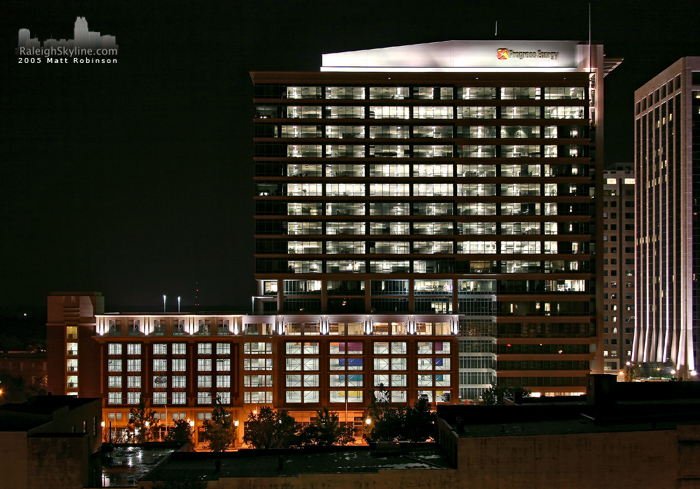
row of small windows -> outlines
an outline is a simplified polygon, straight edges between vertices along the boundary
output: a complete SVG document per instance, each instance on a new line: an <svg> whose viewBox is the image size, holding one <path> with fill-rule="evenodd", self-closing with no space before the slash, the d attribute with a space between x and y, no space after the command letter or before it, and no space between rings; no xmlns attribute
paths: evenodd
<svg viewBox="0 0 700 489"><path fill-rule="evenodd" d="M361 241L326 241L324 246L324 241L286 241L281 243L287 247L287 254L429 254L451 254L455 253L460 254L557 254L564 253L569 254L590 253L590 244L586 242L534 241L461 241L456 243L456 248L453 241L373 241L369 242ZM274 254L285 253L281 248L272 246L266 249L258 248L258 253L270 253Z"/></svg>
<svg viewBox="0 0 700 489"><path fill-rule="evenodd" d="M287 390L285 398L286 402L291 404L300 403L307 403L314 404L320 402L320 392L315 390ZM350 390L346 391L331 390L329 393L329 401L332 403L361 403L363 400L363 391L359 390L355 391ZM451 396L450 391L446 391L438 390L434 391L419 390L417 394L419 398L424 398L430 402L450 402ZM407 403L407 392L404 390L392 390L387 392L386 401L394 403ZM429 387L434 385L425 379L421 386ZM435 386L443 385L443 381L436 381Z"/></svg>
<svg viewBox="0 0 700 489"><path fill-rule="evenodd" d="M484 125L474 126L432 125L372 125L368 126L360 125L295 125L267 123L260 123L255 125L255 137L293 138L314 139L318 138L339 139L376 139L380 138L395 139L422 138L436 139L455 138L513 138L517 139L526 138L580 138L587 137L588 131L587 126L525 125Z"/></svg>
<svg viewBox="0 0 700 489"><path fill-rule="evenodd" d="M286 342L285 349L287 355L316 355L320 354L320 344L317 342ZM407 342L373 342L373 353L376 355L405 355L407 352ZM359 354L363 353L363 342L330 342L328 352L332 355ZM427 355L435 353L443 354L450 353L450 342L416 342L416 353L419 355ZM382 324L388 328L388 323L379 323L380 327ZM393 323L401 325L405 323ZM426 323L421 323L424 327Z"/></svg>
<svg viewBox="0 0 700 489"><path fill-rule="evenodd" d="M543 156L547 158L567 157L571 158L584 157L588 156L588 147L583 145L462 145L454 146L450 144L446 145L373 145L351 144L325 145L315 144L301 144L287 145L267 143L256 143L256 156L265 157L311 158L364 158L365 156L381 158L449 158L453 157L468 158L539 158Z"/></svg>
<svg viewBox="0 0 700 489"><path fill-rule="evenodd" d="M141 355L142 347L142 343L126 343L124 348L124 344L120 343L107 343L108 355L121 355L125 352L128 356L135 355ZM227 342L218 342L214 347L212 343L197 343L196 347L198 355L210 355L215 351L217 355L230 355L231 351L231 344ZM170 353L173 355L186 355L186 343L170 343ZM168 343L154 343L152 346L153 355L168 355ZM250 343L245 344L250 346Z"/></svg>
<svg viewBox="0 0 700 489"><path fill-rule="evenodd" d="M231 367L230 358L221 358L214 360L210 358L199 358L197 361L197 371L210 371L215 367L217 371L230 371ZM141 359L128 359L124 362L120 359L108 358L108 372L121 372L125 363L127 368L126 372L140 372L142 368L142 363ZM177 372L182 372L186 371L186 359L170 359L170 371ZM168 363L167 359L153 359L153 365L154 371L168 371Z"/></svg>
<svg viewBox="0 0 700 489"><path fill-rule="evenodd" d="M152 404L157 405L173 404L174 405L184 405L187 403L186 392L170 392L158 391L153 393ZM139 404L141 397L141 392L126 392L126 402L124 402L124 396L122 392L113 392L108 392L108 404L113 405L127 404L128 405L135 405ZM201 391L197 393L197 405L212 405L212 391ZM231 393L228 391L219 391L215 393L220 403L228 405L231 404ZM170 396L170 402L168 402L168 396Z"/></svg>
<svg viewBox="0 0 700 489"><path fill-rule="evenodd" d="M257 215L322 216L410 216L449 216L453 215L472 216L510 216L569 215L586 216L591 215L595 208L591 203L546 202L542 203L528 202L507 202L501 203L489 202L372 202L368 204L364 202L287 202L271 201L261 203L256 209ZM590 196L594 189L589 186L579 186L567 184L544 184L555 186L545 188L544 193L566 196ZM474 184L474 187L460 187L473 194L490 193L497 197L495 185L485 184ZM390 231L390 222L382 224L376 223L376 230L385 229L387 232L377 232L373 234L395 234ZM544 192L541 186L533 188L529 187L518 187L518 191L536 192L540 195ZM566 233L566 228L559 224L560 233ZM573 228L576 224L572 223L567 225Z"/></svg>
<svg viewBox="0 0 700 489"><path fill-rule="evenodd" d="M543 273L576 272L589 273L592 268L590 262L586 260L529 260L483 261L479 260L457 261L453 259L417 260L369 260L369 264L364 260L295 260L258 259L256 263L257 273L335 273L391 273Z"/></svg>
<svg viewBox="0 0 700 489"><path fill-rule="evenodd" d="M260 84L255 86L255 98L266 98L311 99L346 100L378 99L393 100L405 99L426 100L436 99L447 100L457 99L466 100L484 99L489 100L500 99L504 100L515 99L527 99L531 100L550 99L571 99L582 100L586 99L586 87L579 86L561 87L462 87L440 86L401 86L385 87L345 86L293 86L270 84Z"/></svg>
<svg viewBox="0 0 700 489"><path fill-rule="evenodd" d="M503 178L524 177L589 176L592 172L589 164L543 165L536 163L502 163L498 164L480 163L459 164L447 163L400 163L396 162L367 164L363 161L348 163L290 163L282 161L265 161L256 163L256 176L274 176L290 178L346 178L363 178L368 176L372 178L450 178L499 177ZM258 195L274 195L278 188L276 182L258 182Z"/></svg>
<svg viewBox="0 0 700 489"><path fill-rule="evenodd" d="M448 221L426 222L388 222L335 221L279 222L279 228L274 221L261 220L256 228L256 234L278 234L294 236L303 235L324 235L328 236L349 235L428 235L432 236L449 235L557 235L560 223L555 222L534 222L530 221L500 222L456 222ZM385 232L388 226L389 233Z"/></svg>
<svg viewBox="0 0 700 489"><path fill-rule="evenodd" d="M324 283L320 280L283 280L283 290L285 295L321 295ZM409 289L409 280L372 280L370 285L371 295L408 295ZM414 280L414 291L416 295L426 294L430 295L443 294L451 295L453 290L453 281L449 279L439 279L437 280ZM326 289L331 296L335 292L345 295L364 295L365 281L349 281L327 280ZM457 281L457 289L460 294L487 293L495 293L495 280L465 280ZM263 285L263 293L267 295L276 295L278 290L278 284L276 280L264 280ZM391 323L392 325L405 323ZM390 324L388 323L376 323L380 324ZM379 345L383 343L375 343Z"/></svg>
<svg viewBox="0 0 700 489"><path fill-rule="evenodd" d="M230 375L219 375L215 376L207 375L197 375L197 387L202 388L209 388L214 386L218 388L229 388L231 385L231 379ZM171 376L161 375L155 375L153 378L153 388L167 388L169 379L171 388L187 388L186 375L175 375ZM110 375L108 378L108 388L122 388L123 384L123 377L119 375ZM127 376L126 386L129 388L141 388L141 376ZM250 387L250 378L258 379L260 377L272 377L270 376L245 376L245 386ZM251 383L256 383L257 381Z"/></svg>
<svg viewBox="0 0 700 489"><path fill-rule="evenodd" d="M367 185L363 183L332 183L327 184L315 183L290 183L282 185L283 189L280 195L295 196L395 196L482 196L563 196L590 196L592 187L588 184L524 183L491 184L485 183L452 184L448 183L421 183L417 184L399 183L374 183Z"/></svg>
<svg viewBox="0 0 700 489"><path fill-rule="evenodd" d="M497 361L497 370L589 370L590 366L588 361Z"/></svg>
<svg viewBox="0 0 700 489"><path fill-rule="evenodd" d="M384 106L323 106L301 105L296 106L280 105L257 105L256 110L256 118L261 119L372 119L377 120L386 119L397 120L420 119L444 120L459 119L576 119L583 120L586 116L586 106L450 106L398 106L394 105Z"/></svg>

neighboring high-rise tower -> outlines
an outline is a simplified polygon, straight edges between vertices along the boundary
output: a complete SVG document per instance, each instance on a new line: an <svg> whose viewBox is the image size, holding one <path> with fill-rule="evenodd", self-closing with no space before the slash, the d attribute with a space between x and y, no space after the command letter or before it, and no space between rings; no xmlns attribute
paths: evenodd
<svg viewBox="0 0 700 489"><path fill-rule="evenodd" d="M636 190L636 316L634 361L642 363L657 363L657 368L668 369L684 379L695 378L700 312L698 308L700 300L700 225L698 219L700 208L700 134L696 127L700 122L700 56L680 59L635 92L635 170L637 181Z"/></svg>
<svg viewBox="0 0 700 489"><path fill-rule="evenodd" d="M595 258L602 239L602 210L594 202L602 198L603 76L621 60L604 59L602 46L566 41L452 41L324 55L321 73L251 73L255 85L256 245L257 312L285 314L461 313L460 398L473 399L492 384L522 386L542 395L585 392L586 373L602 371L602 261Z"/></svg>
<svg viewBox="0 0 700 489"><path fill-rule="evenodd" d="M635 181L632 163L617 163L604 172L603 221L604 241L603 245L604 279L603 353L605 373L624 376L624 369L632 360L632 350L634 334L634 241L635 237L634 226L634 197Z"/></svg>

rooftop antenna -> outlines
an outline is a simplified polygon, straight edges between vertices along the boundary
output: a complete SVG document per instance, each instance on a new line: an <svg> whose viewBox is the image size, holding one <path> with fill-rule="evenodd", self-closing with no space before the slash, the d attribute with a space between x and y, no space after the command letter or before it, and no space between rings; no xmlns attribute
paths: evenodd
<svg viewBox="0 0 700 489"><path fill-rule="evenodd" d="M589 21L589 73L591 72L592 64L592 34L591 21L592 23L591 16L591 3L590 1L588 5Z"/></svg>

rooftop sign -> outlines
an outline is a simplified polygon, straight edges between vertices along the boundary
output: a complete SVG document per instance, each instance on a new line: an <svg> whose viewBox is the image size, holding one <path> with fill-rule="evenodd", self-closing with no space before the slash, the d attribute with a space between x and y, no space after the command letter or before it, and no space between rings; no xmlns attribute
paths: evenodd
<svg viewBox="0 0 700 489"><path fill-rule="evenodd" d="M360 72L375 71L385 72L400 71L424 72L429 71L465 72L473 71L577 71L588 53L587 44L581 44L577 41L542 41L497 40L493 41L448 41L336 53L324 54L321 71L356 71Z"/></svg>

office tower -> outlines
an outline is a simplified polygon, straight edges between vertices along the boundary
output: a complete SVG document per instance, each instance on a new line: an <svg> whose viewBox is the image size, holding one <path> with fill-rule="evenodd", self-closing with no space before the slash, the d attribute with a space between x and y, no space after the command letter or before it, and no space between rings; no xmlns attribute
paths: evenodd
<svg viewBox="0 0 700 489"><path fill-rule="evenodd" d="M91 47L90 44L90 35L87 22L84 17L78 17L74 24L74 46L80 48L86 49Z"/></svg>
<svg viewBox="0 0 700 489"><path fill-rule="evenodd" d="M635 301L636 315L633 360L637 362L674 373L684 379L696 379L696 363L700 314L697 297L700 292L697 277L700 272L700 227L697 223L700 206L700 154L696 148L700 142L694 128L700 120L700 57L682 58L652 79L635 92L635 119L636 229L636 292Z"/></svg>
<svg viewBox="0 0 700 489"><path fill-rule="evenodd" d="M634 197L635 181L632 163L617 163L604 172L603 223L604 241L603 245L604 279L603 356L605 373L624 376L624 371L632 360L632 352L635 314L634 309L634 241L635 237L634 226Z"/></svg>
<svg viewBox="0 0 700 489"><path fill-rule="evenodd" d="M604 57L602 46L566 41L451 41L324 55L321 72L252 72L255 89L256 245L257 312L273 314L392 314L452 313L460 315L460 398L475 399L491 384L526 387L536 395L583 394L588 372L602 372L602 260L594 258L602 238L602 208L595 205L603 179L603 77L621 61Z"/></svg>

